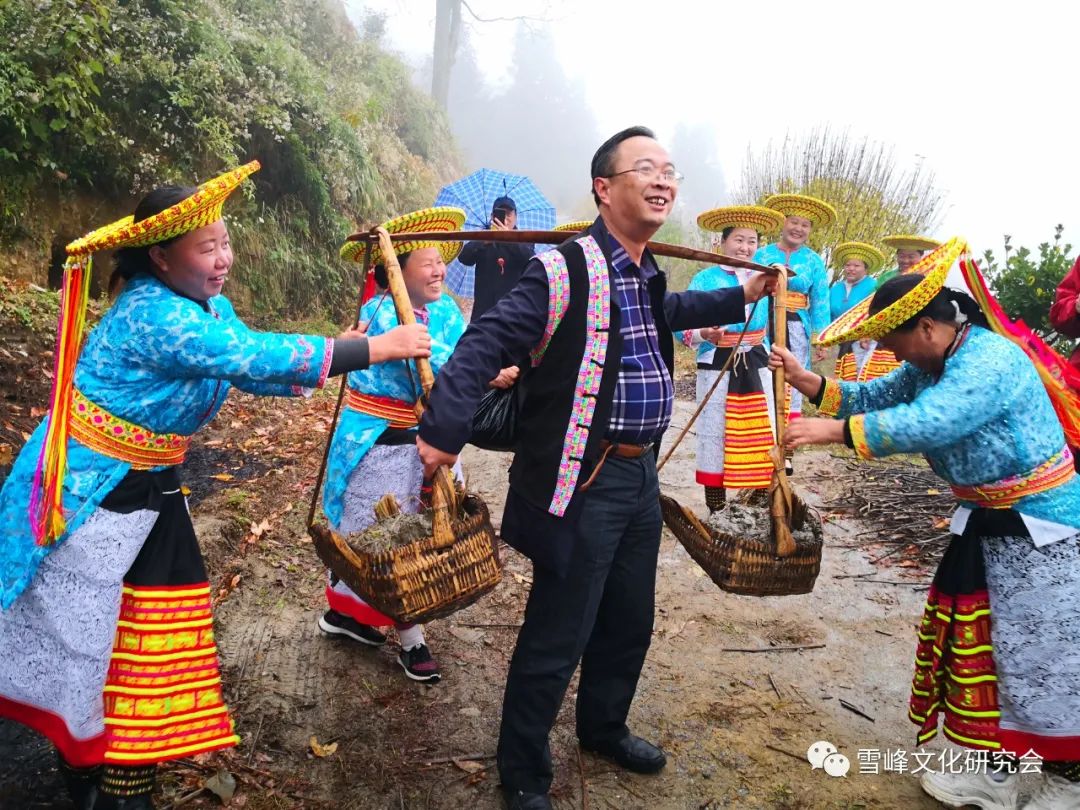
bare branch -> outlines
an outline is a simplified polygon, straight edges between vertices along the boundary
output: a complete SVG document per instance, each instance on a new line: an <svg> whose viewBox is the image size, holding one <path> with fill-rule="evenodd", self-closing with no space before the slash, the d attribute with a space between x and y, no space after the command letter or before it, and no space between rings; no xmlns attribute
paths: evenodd
<svg viewBox="0 0 1080 810"><path fill-rule="evenodd" d="M461 4L470 15L478 22L484 23L501 22L515 22L520 21L545 23L551 22L550 18L536 17L525 15L510 17L505 17L483 18L477 15L465 0L461 0Z"/></svg>
<svg viewBox="0 0 1080 810"><path fill-rule="evenodd" d="M818 250L845 240L857 239L873 243L889 233L931 233L940 224L944 195L936 188L934 175L926 170L920 159L911 170L897 171L893 149L865 138L856 142L846 133L836 135L826 126L812 131L797 141L789 132L779 143L771 141L760 151L748 150L739 187L731 195L736 202L759 203L774 193L804 193L819 197L836 207L839 219L831 227L811 235L812 245Z"/></svg>

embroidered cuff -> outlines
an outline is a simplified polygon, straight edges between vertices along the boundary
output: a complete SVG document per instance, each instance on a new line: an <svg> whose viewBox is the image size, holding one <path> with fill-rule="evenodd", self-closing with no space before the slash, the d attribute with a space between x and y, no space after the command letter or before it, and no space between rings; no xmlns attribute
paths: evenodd
<svg viewBox="0 0 1080 810"><path fill-rule="evenodd" d="M320 389L324 386L330 371L333 356L334 342L334 338L326 337L324 345L324 354L320 373L315 387Z"/></svg>
<svg viewBox="0 0 1080 810"><path fill-rule="evenodd" d="M869 459L874 457L867 440L865 429L865 415L859 414L848 419L846 423L846 433L850 432L851 444L858 457L865 459Z"/></svg>
<svg viewBox="0 0 1080 810"><path fill-rule="evenodd" d="M824 377L822 386L813 402L817 406L819 415L832 418L838 416L842 403L842 395L840 386L835 380Z"/></svg>

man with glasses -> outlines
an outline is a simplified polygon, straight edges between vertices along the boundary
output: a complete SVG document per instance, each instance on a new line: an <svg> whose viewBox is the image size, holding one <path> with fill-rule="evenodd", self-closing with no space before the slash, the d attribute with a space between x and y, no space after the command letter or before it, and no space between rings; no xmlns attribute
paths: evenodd
<svg viewBox="0 0 1080 810"><path fill-rule="evenodd" d="M507 805L514 810L548 809L552 767L548 738L574 669L581 663L576 730L581 746L638 773L655 773L667 763L664 751L629 732L626 720L652 634L655 576L661 529L655 451L673 413L673 330L743 322L745 304L771 292L773 277L755 275L740 287L704 292L671 293L646 244L669 216L681 177L650 129L634 127L614 135L599 148L592 161L592 191L600 214L588 231L531 260L518 285L465 333L434 387L416 442L427 469L453 462L469 437L472 413L504 359L532 355L501 535L534 562L533 585L511 664L504 700L497 760Z"/></svg>

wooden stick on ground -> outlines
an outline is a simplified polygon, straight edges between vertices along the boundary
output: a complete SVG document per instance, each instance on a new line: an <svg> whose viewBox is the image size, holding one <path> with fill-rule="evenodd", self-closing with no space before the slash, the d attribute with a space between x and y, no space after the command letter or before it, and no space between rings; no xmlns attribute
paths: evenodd
<svg viewBox="0 0 1080 810"><path fill-rule="evenodd" d="M757 648L720 648L720 652L766 653L769 652L781 652L820 649L825 648L826 644L809 644L805 645L793 645L769 647Z"/></svg>

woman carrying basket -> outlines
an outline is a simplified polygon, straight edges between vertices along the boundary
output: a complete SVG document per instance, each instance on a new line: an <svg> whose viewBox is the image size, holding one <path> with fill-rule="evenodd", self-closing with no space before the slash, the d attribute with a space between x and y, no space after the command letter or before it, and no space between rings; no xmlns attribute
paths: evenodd
<svg viewBox="0 0 1080 810"><path fill-rule="evenodd" d="M711 513L724 507L726 489L768 490L774 468L769 453L774 443L775 414L772 397L768 395L771 376L768 366L768 302L745 307L749 324L737 324L676 332L676 337L697 352L697 402L713 391L697 423L697 482L704 487L706 503ZM748 261L757 249L759 236L778 232L784 220L780 213L760 206L730 206L703 212L697 219L700 228L721 233L719 249L722 254ZM687 290L713 290L742 286L751 272L719 265L697 272ZM736 357L714 391L714 382L734 351Z"/></svg>
<svg viewBox="0 0 1080 810"><path fill-rule="evenodd" d="M430 340L421 328L369 340L351 332L336 341L322 336L261 333L247 329L221 291L234 259L220 211L227 196L259 166L256 161L195 188L168 186L152 191L129 216L68 245L51 413L20 452L0 496L0 713L46 735L57 746L63 774L78 808L148 809L157 763L235 745L239 741L222 698L208 580L177 473L193 433L214 417L232 386L257 395L290 396L321 385L327 377L383 360L427 354ZM92 253L120 247L112 287L123 288L79 352Z"/></svg>
<svg viewBox="0 0 1080 810"><path fill-rule="evenodd" d="M783 347L773 347L770 365L783 365L790 382L819 404L819 412L839 419L806 419L788 429L792 446L846 442L862 459L918 451L951 486L960 506L952 520L953 538L934 577L919 635L909 716L920 728L920 744L936 734L942 716L946 736L967 747L1020 756L1033 753L1043 758L1044 780L1027 810L1059 810L1080 807L1080 484L1064 435L1080 431L1080 401L1046 371L1056 359L1004 317L969 260L963 265L969 286L979 295L982 309L965 293L943 287L947 272L967 246L955 239L927 256L910 271L884 283L867 305L858 306L820 334L822 345L871 336L905 362L898 371L867 384L836 383L809 372ZM921 781L926 792L952 807L1015 808L1018 782L1000 765L1000 773L926 774Z"/></svg>
<svg viewBox="0 0 1080 810"><path fill-rule="evenodd" d="M423 468L415 448L418 421L413 407L421 392L419 375L413 363L401 362L354 372L348 376L345 404L331 442L322 504L330 527L343 536L363 531L376 521L374 507L387 493L395 496L403 513L419 513L421 490L424 483ZM395 242L395 251L417 321L427 324L431 337L430 365L436 374L449 357L466 327L464 319L454 300L442 294L447 265L461 249L461 242ZM428 648L421 625L396 622L375 609L331 573L326 590L328 609L318 621L321 631L375 647L384 645L387 637L377 628L395 625L401 647L398 660L409 679L430 684L441 680L440 668ZM464 223L465 213L458 208L442 207L417 211L391 220L382 226L389 234L458 231ZM361 309L360 319L370 337L400 328L393 299L385 292L369 300ZM365 241L349 241L342 248L341 257L363 263L368 245ZM372 259L377 285L385 290L388 284L380 247L375 244ZM507 368L490 384L507 388L517 377L517 368Z"/></svg>

